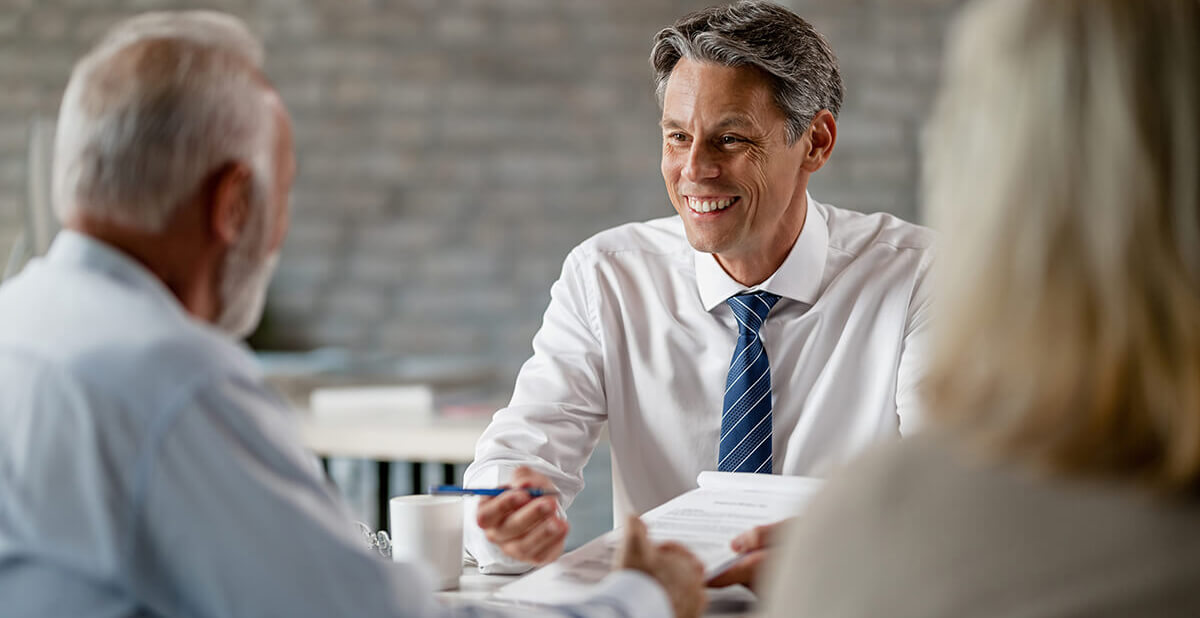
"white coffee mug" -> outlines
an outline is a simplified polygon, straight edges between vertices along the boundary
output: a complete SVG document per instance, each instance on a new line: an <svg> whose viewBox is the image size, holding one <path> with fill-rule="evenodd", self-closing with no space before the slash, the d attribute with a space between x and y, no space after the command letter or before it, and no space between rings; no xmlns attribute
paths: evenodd
<svg viewBox="0 0 1200 618"><path fill-rule="evenodd" d="M389 519L392 547L392 557L394 561L426 565L435 575L435 584L439 590L457 589L463 566L463 510L461 497L452 496L410 495L391 498L389 504Z"/></svg>

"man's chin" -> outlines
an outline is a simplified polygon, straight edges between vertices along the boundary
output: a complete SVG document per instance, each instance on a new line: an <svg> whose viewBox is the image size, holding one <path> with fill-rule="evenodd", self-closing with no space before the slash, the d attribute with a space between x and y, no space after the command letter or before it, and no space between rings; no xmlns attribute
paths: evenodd
<svg viewBox="0 0 1200 618"><path fill-rule="evenodd" d="M722 252L727 244L723 239L714 238L709 235L704 235L695 233L690 230L685 230L689 244L698 252L716 254Z"/></svg>
<svg viewBox="0 0 1200 618"><path fill-rule="evenodd" d="M704 253L723 253L737 244L740 228L736 226L729 225L730 221L724 221L719 224L702 225L694 221L688 221L685 217L684 224L684 229L686 237L689 243L696 251Z"/></svg>

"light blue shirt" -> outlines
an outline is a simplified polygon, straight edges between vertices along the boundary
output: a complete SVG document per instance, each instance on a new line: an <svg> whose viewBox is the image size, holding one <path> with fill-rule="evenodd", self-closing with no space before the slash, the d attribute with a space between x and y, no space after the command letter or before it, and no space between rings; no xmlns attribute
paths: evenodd
<svg viewBox="0 0 1200 618"><path fill-rule="evenodd" d="M64 230L46 255L0 289L0 614L6 617L255 616L389 616L490 615L497 608L445 608L436 602L423 569L387 561L371 553L360 540L347 510L326 481L314 457L302 447L285 404L262 385L256 364L248 351L215 329L190 317L164 284L130 257L90 237ZM623 572L611 575L590 603L574 609L574 615L670 615L666 596L653 580L639 573Z"/></svg>

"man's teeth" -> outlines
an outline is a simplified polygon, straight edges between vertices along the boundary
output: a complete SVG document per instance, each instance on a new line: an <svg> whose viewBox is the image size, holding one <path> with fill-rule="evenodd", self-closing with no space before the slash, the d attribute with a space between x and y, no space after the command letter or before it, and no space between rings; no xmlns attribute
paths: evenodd
<svg viewBox="0 0 1200 618"><path fill-rule="evenodd" d="M728 198L717 200L703 200L687 197L689 208L696 212L705 213L726 208L734 202L737 198Z"/></svg>

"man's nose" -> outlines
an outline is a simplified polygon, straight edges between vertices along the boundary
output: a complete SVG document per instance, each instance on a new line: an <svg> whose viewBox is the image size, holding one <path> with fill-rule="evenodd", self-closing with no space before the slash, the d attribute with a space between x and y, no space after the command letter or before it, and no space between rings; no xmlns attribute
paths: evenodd
<svg viewBox="0 0 1200 618"><path fill-rule="evenodd" d="M720 168L714 155L709 145L699 140L694 140L689 148L682 173L685 178L692 181L708 180L719 176Z"/></svg>

